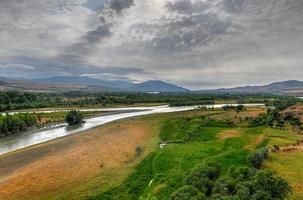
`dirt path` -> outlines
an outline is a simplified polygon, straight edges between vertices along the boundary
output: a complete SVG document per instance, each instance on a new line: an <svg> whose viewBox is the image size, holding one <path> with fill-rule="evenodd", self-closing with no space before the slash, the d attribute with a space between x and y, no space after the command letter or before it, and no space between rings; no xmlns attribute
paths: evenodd
<svg viewBox="0 0 303 200"><path fill-rule="evenodd" d="M53 194L64 194L72 188L84 183L90 181L95 177L103 173L107 173L112 169L124 168L133 164L127 161L134 159L135 153L135 148L139 145L148 150L148 142L151 136L149 124L136 120L132 122L121 122L112 124L91 130L84 133L64 138L14 153L0 157L0 200L35 200L46 199Z"/></svg>

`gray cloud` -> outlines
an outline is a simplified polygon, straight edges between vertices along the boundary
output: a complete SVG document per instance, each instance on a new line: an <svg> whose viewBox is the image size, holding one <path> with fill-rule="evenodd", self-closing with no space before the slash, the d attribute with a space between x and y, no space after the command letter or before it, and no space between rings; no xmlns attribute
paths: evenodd
<svg viewBox="0 0 303 200"><path fill-rule="evenodd" d="M188 14L199 13L207 11L210 7L211 5L206 1L196 1L182 0L179 0L175 1L168 1L165 6L169 11L175 12L183 14Z"/></svg>
<svg viewBox="0 0 303 200"><path fill-rule="evenodd" d="M125 9L129 8L134 5L134 0L110 0L109 3L109 8L117 12L118 13L120 13Z"/></svg>
<svg viewBox="0 0 303 200"><path fill-rule="evenodd" d="M11 72L28 77L37 77L61 75L80 75L87 74L101 78L112 78L143 81L149 79L161 79L193 88L203 88L241 85L263 83L286 79L300 79L303 75L302 65L303 61L303 40L302 36L303 28L303 1L298 0L150 0L4 0L0 2L0 41L1 45L0 54L0 76L9 74L7 66L11 66Z"/></svg>
<svg viewBox="0 0 303 200"><path fill-rule="evenodd" d="M109 36L111 34L110 30L110 26L108 25L101 25L97 27L95 28L97 29L88 32L86 36L85 37L88 41L92 43L97 42L98 42L105 37Z"/></svg>

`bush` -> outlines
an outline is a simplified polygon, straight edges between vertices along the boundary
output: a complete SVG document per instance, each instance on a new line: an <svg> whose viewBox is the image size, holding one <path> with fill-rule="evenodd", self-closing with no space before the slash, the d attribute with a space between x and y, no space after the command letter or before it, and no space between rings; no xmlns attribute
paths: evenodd
<svg viewBox="0 0 303 200"><path fill-rule="evenodd" d="M84 122L83 119L83 118L82 114L78 111L72 110L74 111L71 111L67 114L65 118L65 122L70 126L71 125L75 125L80 124Z"/></svg>
<svg viewBox="0 0 303 200"><path fill-rule="evenodd" d="M199 165L192 170L192 171L187 177L185 181L186 184L194 187L204 194L209 195L211 192L214 185L214 181L219 177L221 171L220 166L214 163L205 163L207 164Z"/></svg>
<svg viewBox="0 0 303 200"><path fill-rule="evenodd" d="M209 200L278 200L282 200L286 199L291 190L287 182L280 177L270 171L266 170L257 170L254 168L249 168L245 167L236 169L234 168L230 168L228 174L220 177L212 180L207 179L208 166L204 165L204 169L200 167L196 168L187 178L187 180L191 180L191 182L186 182L186 184L180 188L171 196L173 200L178 199L186 200L189 199L197 199L197 195L201 196L201 193L203 193L207 196ZM212 189L208 193L202 192L199 188L207 183L207 181L211 181L213 185ZM261 155L260 150L259 155L260 157ZM190 183L191 185L187 184Z"/></svg>
<svg viewBox="0 0 303 200"><path fill-rule="evenodd" d="M4 136L18 133L19 132L23 131L27 128L36 125L37 121L37 118L35 114L31 114L25 113L26 114L21 113L20 114L10 115L0 116L0 135L4 135Z"/></svg>
<svg viewBox="0 0 303 200"><path fill-rule="evenodd" d="M290 192L292 190L291 189L288 183L283 179L272 172L267 170L260 170L256 175L253 182L255 187L256 191L263 191L261 192L266 193L272 198L268 198L271 199L282 200L286 198Z"/></svg>
<svg viewBox="0 0 303 200"><path fill-rule="evenodd" d="M261 154L262 153L257 152L248 156L248 161L251 166L258 169L262 167L263 162L263 158Z"/></svg>
<svg viewBox="0 0 303 200"><path fill-rule="evenodd" d="M248 161L251 166L258 169L262 167L263 163L264 160L268 159L269 155L269 152L267 148L263 148L263 149L248 156Z"/></svg>
<svg viewBox="0 0 303 200"><path fill-rule="evenodd" d="M137 146L135 150L136 157L138 157L142 155L144 151L144 150L141 146Z"/></svg>
<svg viewBox="0 0 303 200"><path fill-rule="evenodd" d="M205 195L201 193L195 188L191 186L186 185L180 188L175 192L171 195L171 200L206 200L206 199Z"/></svg>

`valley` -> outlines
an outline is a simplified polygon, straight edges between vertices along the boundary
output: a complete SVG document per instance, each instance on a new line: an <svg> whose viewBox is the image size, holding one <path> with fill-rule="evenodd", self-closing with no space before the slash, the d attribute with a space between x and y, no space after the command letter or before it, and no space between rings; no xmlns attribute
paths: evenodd
<svg viewBox="0 0 303 200"><path fill-rule="evenodd" d="M303 137L294 133L288 128L282 130L265 126L251 127L246 119L258 117L262 113L266 112L266 108L248 107L246 111L238 112L232 111L225 111L219 108L213 109L201 109L169 113L156 113L151 115L122 120L91 129L78 134L29 147L0 156L0 196L5 197L5 200L28 199L38 200L51 199L73 199L77 200L88 199L134 199L155 197L163 200L179 187L188 171L200 162L213 161L220 164L223 175L227 173L230 166L241 167L249 166L246 158L250 153L266 147L271 148L276 144L281 148L303 139ZM289 199L298 200L302 198L300 170L293 166L301 165L296 161L301 154L301 150L287 153L282 152L272 153L262 168L267 169L272 169L284 178L289 181L293 192ZM167 144L161 149L158 145L163 142ZM139 189L132 192L129 187ZM139 177L138 181L134 181L134 177ZM287 167L291 160L292 166Z"/></svg>

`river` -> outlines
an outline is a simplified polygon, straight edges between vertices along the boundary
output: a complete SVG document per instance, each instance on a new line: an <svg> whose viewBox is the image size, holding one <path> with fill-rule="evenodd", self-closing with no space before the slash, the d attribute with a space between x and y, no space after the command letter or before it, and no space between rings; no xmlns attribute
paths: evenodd
<svg viewBox="0 0 303 200"><path fill-rule="evenodd" d="M82 132L89 129L111 122L122 119L133 117L146 115L160 113L167 113L185 111L189 110L193 110L197 107L195 106L171 107L167 106L157 106L153 107L139 107L131 108L133 107L126 108L92 109L79 109L82 111L123 111L123 113L118 114L114 114L96 117L86 119L86 123L79 127L73 129L69 129L65 123L60 124L50 129L41 129L32 131L28 131L24 133L9 136L0 138L0 155L2 155L11 152L34 145L38 144L52 140L69 135L71 135ZM204 107L211 108L220 108L226 104L218 104L216 105L208 105ZM265 105L263 104L244 104L244 106L249 107L260 107ZM39 113L52 112L57 112L62 110L51 110L47 111L35 111ZM12 112L8 114L15 114L18 112ZM33 112L32 110L27 112Z"/></svg>

